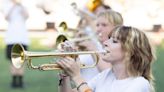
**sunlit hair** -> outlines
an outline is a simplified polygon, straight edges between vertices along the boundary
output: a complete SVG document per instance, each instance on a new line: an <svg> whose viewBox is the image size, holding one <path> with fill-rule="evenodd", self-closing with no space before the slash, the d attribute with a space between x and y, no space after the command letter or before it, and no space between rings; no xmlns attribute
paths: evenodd
<svg viewBox="0 0 164 92"><path fill-rule="evenodd" d="M112 10L105 10L107 11L100 12L97 16L97 18L102 17L106 17L104 18L108 19L109 22L115 26L119 25L123 25L123 19L120 13Z"/></svg>
<svg viewBox="0 0 164 92"><path fill-rule="evenodd" d="M155 58L154 51L151 44L150 43L148 38L145 34L145 33L137 29L137 28L125 26L116 26L112 32L112 37L113 37L119 40L121 43L122 48L125 52L125 61L127 69L129 75L134 77L138 76L142 76L149 81L152 86L152 92L154 91L153 82L153 77L151 67L152 62L156 59Z"/></svg>

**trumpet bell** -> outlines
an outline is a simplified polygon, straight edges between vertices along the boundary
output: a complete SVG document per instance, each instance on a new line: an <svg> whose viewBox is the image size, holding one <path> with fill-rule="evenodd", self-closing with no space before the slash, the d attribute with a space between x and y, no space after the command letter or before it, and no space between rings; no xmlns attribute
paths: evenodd
<svg viewBox="0 0 164 92"><path fill-rule="evenodd" d="M12 51L11 56L13 58L11 58L13 66L16 68L21 68L23 66L25 59L24 55L25 57L24 52L24 47L23 49L22 45L17 44L12 47Z"/></svg>
<svg viewBox="0 0 164 92"><path fill-rule="evenodd" d="M56 48L55 46L56 49L58 47L60 43L65 42L67 40L68 40L66 36L62 34L60 35L56 38L56 46L55 44Z"/></svg>

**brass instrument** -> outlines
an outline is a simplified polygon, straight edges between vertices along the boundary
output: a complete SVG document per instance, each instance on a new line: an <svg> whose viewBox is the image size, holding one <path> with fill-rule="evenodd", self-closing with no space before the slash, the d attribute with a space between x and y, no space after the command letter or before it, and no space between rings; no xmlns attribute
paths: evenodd
<svg viewBox="0 0 164 92"><path fill-rule="evenodd" d="M43 64L38 66L34 66L32 63L32 58L47 57L61 57L61 58L65 56L72 56L76 57L77 55L86 54L92 54L94 56L95 62L93 65L89 66L87 66L83 64L82 63L80 68L88 68L95 67L98 62L98 58L97 54L100 53L104 53L104 51L100 52L102 51L90 51L74 52L33 52L25 51L23 47L21 47L23 46L19 44L15 44L12 48L11 56L12 62L14 66L14 67L19 68L21 68L26 61L28 65L28 66L33 69L44 70L60 70L61 68L61 67L54 63L52 64Z"/></svg>
<svg viewBox="0 0 164 92"><path fill-rule="evenodd" d="M69 37L67 31L68 31L68 27L66 22L64 21L60 23L58 30L59 33L57 37L56 38L56 42L55 40L56 44L55 42L55 48L59 48L57 47L60 46L59 44L66 41L66 40L71 42L76 43L87 40L90 40L94 38L95 37L97 37L92 33L91 35L87 36L80 37L72 38Z"/></svg>
<svg viewBox="0 0 164 92"><path fill-rule="evenodd" d="M56 39L56 46L60 45L58 44L64 42L67 40L71 42L78 42L92 39L93 37L94 36L90 36L80 37L82 38L78 37L80 38L75 38L68 40L68 38L64 35L63 34L59 35Z"/></svg>
<svg viewBox="0 0 164 92"><path fill-rule="evenodd" d="M79 44L82 42L85 41L90 40L95 43L95 46L101 46L99 45L103 46L102 45L98 40L96 37L97 36L91 36L93 35L89 36L88 36L73 38L71 39L70 37L70 39L65 36L67 35L62 34L60 35L56 38L56 43L54 47L58 49L61 49L61 43L66 42L64 41L68 41L71 42L74 46L78 47L78 50L82 51L86 51L87 49L87 47Z"/></svg>
<svg viewBox="0 0 164 92"><path fill-rule="evenodd" d="M88 4L86 5L89 10L89 11L94 12L98 6L99 6L103 3L102 2L101 0L90 0L86 3Z"/></svg>

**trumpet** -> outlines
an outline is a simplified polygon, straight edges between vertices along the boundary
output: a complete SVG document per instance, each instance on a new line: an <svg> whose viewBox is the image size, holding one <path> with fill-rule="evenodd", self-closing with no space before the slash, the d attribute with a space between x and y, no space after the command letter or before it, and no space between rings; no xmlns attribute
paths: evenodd
<svg viewBox="0 0 164 92"><path fill-rule="evenodd" d="M98 53L105 53L105 51L89 51L73 52L35 52L25 51L22 45L18 44L15 44L12 48L11 57L12 63L14 67L19 69L20 68L24 65L25 62L27 62L27 66L28 64L29 68L34 69L45 71L46 70L61 70L62 68L58 65L56 63L50 64L44 64L36 66L32 64L32 58L47 57L59 57L63 58L65 56L70 56L74 58L75 58L79 55L85 54L89 54L93 55L93 56L95 63L92 65L88 66L84 64L82 64L81 63L80 68L91 68L96 66L99 60L98 55Z"/></svg>
<svg viewBox="0 0 164 92"><path fill-rule="evenodd" d="M55 44L54 47L57 48L59 47L60 49L60 43L67 41L71 42L75 45L76 45L82 50L86 50L86 47L82 46L79 45L80 42L84 41L89 40L93 41L96 45L96 47L99 43L100 45L100 43L97 37L95 32L94 32L89 28L85 29L87 30L82 32L85 32L80 34L83 36L78 37L74 37L74 38L69 36L67 32L68 31L68 27L66 22L64 21L62 22L61 22L58 28L58 31L59 33L55 40ZM84 36L85 35L87 36Z"/></svg>
<svg viewBox="0 0 164 92"><path fill-rule="evenodd" d="M87 36L79 38L75 38L68 40L68 38L63 34L59 35L56 39L56 46L59 46L60 43L67 41L73 42L74 43L83 41L92 39L94 37L92 36Z"/></svg>

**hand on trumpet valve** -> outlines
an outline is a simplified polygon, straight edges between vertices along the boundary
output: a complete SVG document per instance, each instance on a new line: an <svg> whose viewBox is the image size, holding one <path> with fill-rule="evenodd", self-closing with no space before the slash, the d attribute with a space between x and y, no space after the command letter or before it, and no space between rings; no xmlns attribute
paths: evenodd
<svg viewBox="0 0 164 92"><path fill-rule="evenodd" d="M79 32L75 34L75 38L85 37L87 34L83 31L79 31Z"/></svg>
<svg viewBox="0 0 164 92"><path fill-rule="evenodd" d="M66 41L62 43L61 42L61 47L62 51L73 52L77 51L77 47L73 44L74 43L70 41Z"/></svg>
<svg viewBox="0 0 164 92"><path fill-rule="evenodd" d="M80 59L76 59L76 60L72 58L67 56L67 57L64 58L59 60L59 61L56 62L56 64L57 64L63 69L65 73L71 77L71 79L76 78L74 77L80 76L80 62L78 60Z"/></svg>
<svg viewBox="0 0 164 92"><path fill-rule="evenodd" d="M86 41L80 42L78 44L79 47L83 47L84 48L85 47L86 50L88 50L88 51L94 51L94 50L97 50L97 48L96 45L94 44L94 42L91 41L91 40L85 40ZM79 49L80 49L80 48Z"/></svg>
<svg viewBox="0 0 164 92"><path fill-rule="evenodd" d="M60 51L63 52L76 52L77 50L78 49L74 46L76 45L72 45L74 44L70 41L66 41L62 43L61 42L61 47ZM77 55L68 55L71 57L75 59L79 56ZM65 57L64 55L63 57Z"/></svg>

